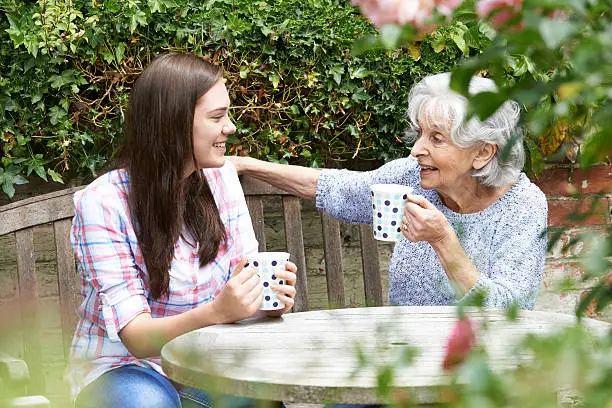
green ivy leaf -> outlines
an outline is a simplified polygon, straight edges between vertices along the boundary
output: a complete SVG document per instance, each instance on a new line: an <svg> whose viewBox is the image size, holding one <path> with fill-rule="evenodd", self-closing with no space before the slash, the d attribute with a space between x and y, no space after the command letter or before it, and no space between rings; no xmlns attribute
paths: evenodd
<svg viewBox="0 0 612 408"><path fill-rule="evenodd" d="M28 184L29 182L26 178L19 174L17 174L18 175L15 175L14 182L17 186L18 185Z"/></svg>
<svg viewBox="0 0 612 408"><path fill-rule="evenodd" d="M365 89L361 88L355 92L351 95L351 99L356 102L365 101L370 99L370 96Z"/></svg>
<svg viewBox="0 0 612 408"><path fill-rule="evenodd" d="M122 61L124 59L125 53L126 48L124 43L121 42L116 45L115 52L116 62L118 63Z"/></svg>
<svg viewBox="0 0 612 408"><path fill-rule="evenodd" d="M342 75L343 75L345 71L344 66L340 65L334 65L328 70L328 74L332 74L333 78L337 85L341 84Z"/></svg>
<svg viewBox="0 0 612 408"><path fill-rule="evenodd" d="M4 181L2 183L2 189L6 195L10 198L11 198L14 196L15 190L14 185L11 183Z"/></svg>
<svg viewBox="0 0 612 408"><path fill-rule="evenodd" d="M446 45L446 39L443 37L435 37L430 43L431 46L434 51L434 52L439 53L443 51L445 49Z"/></svg>
<svg viewBox="0 0 612 408"><path fill-rule="evenodd" d="M349 69L349 74L350 78L355 79L360 79L368 76L370 73L365 67L361 66L355 69Z"/></svg>
<svg viewBox="0 0 612 408"><path fill-rule="evenodd" d="M278 74L274 73L272 73L268 78L271 82L273 86L274 89L277 89L280 82L280 77Z"/></svg>
<svg viewBox="0 0 612 408"><path fill-rule="evenodd" d="M132 16L131 14L130 23L130 32L133 33L139 25L145 27L147 24L146 14L142 11L137 9L138 10L134 10Z"/></svg>
<svg viewBox="0 0 612 408"><path fill-rule="evenodd" d="M19 184L24 184L28 183L27 179L26 179L20 174L21 168L13 165L9 165L6 169L0 168L0 184L2 185L2 189L9 198L13 198L15 191L14 185Z"/></svg>
<svg viewBox="0 0 612 408"><path fill-rule="evenodd" d="M49 116L50 122L53 126L54 125L58 124L61 120L67 116L67 112L60 107L58 106L52 106L49 110Z"/></svg>
<svg viewBox="0 0 612 408"><path fill-rule="evenodd" d="M47 169L47 173L51 178L53 181L59 183L64 184L64 182L60 174L51 169Z"/></svg>
<svg viewBox="0 0 612 408"><path fill-rule="evenodd" d="M466 41L465 36L468 31L467 27L461 23L457 23L450 35L451 38L464 55L469 55L469 48Z"/></svg>

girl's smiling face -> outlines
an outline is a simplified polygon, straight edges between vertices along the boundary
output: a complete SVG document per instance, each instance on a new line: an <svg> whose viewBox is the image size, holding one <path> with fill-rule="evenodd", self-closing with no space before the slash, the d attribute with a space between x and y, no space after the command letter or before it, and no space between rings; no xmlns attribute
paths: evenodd
<svg viewBox="0 0 612 408"><path fill-rule="evenodd" d="M229 112L230 102L229 95L223 80L219 80L203 95L197 100L194 114L193 131L193 140L194 154L198 168L215 168L222 167L225 162L226 143L229 135L235 133L236 128L229 116ZM187 158L188 162L187 167L194 171L190 158Z"/></svg>

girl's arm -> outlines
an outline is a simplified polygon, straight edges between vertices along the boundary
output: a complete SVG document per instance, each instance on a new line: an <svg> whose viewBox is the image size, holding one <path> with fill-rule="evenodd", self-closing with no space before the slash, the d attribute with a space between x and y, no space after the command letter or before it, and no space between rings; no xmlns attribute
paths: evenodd
<svg viewBox="0 0 612 408"><path fill-rule="evenodd" d="M263 298L263 288L253 269L243 269L247 259L243 259L240 265L235 269L226 285L218 296L211 302L174 316L159 318L152 318L150 313L141 313L131 320L119 333L119 337L130 353L138 358L154 357L159 356L163 345L177 336L196 329L216 324L231 323L251 316L258 310Z"/></svg>

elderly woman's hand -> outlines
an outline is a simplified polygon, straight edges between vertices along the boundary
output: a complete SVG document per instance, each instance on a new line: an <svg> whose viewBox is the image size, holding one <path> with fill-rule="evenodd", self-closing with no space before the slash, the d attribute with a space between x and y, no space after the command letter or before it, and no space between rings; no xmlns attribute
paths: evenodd
<svg viewBox="0 0 612 408"><path fill-rule="evenodd" d="M280 271L275 274L280 280L284 280L286 282L282 285L276 284L272 284L271 289L275 291L279 300L285 304L284 309L266 311L266 315L275 317L283 314L290 310L294 304L294 300L296 292L295 288L297 267L293 262L288 261L285 265L285 271Z"/></svg>
<svg viewBox="0 0 612 408"><path fill-rule="evenodd" d="M413 242L426 241L433 245L443 243L454 231L443 214L432 204L422 196L416 195L408 195L401 226L402 234L409 240Z"/></svg>

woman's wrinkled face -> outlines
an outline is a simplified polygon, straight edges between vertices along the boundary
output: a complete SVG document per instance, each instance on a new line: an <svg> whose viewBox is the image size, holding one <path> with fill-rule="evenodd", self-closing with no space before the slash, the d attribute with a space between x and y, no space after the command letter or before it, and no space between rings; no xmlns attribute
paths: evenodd
<svg viewBox="0 0 612 408"><path fill-rule="evenodd" d="M197 163L198 168L217 168L223 166L225 162L226 143L229 135L235 133L236 128L229 116L230 99L225 85L223 81L219 80L203 95L198 100L195 107L193 129L193 139L194 153Z"/></svg>
<svg viewBox="0 0 612 408"><path fill-rule="evenodd" d="M443 193L451 193L464 187L466 182L473 182L474 178L470 175L473 168L474 161L477 155L477 149L459 147L450 139L450 126L444 127L430 123L431 121L418 122L420 131L411 152L411 156L415 157L420 165L421 186L425 189L434 189Z"/></svg>

